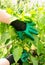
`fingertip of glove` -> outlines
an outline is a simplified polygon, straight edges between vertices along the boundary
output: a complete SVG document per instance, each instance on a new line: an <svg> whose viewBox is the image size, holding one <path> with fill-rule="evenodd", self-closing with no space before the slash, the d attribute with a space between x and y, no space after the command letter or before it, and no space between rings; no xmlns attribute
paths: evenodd
<svg viewBox="0 0 45 65"><path fill-rule="evenodd" d="M30 40L34 41L34 38L33 38Z"/></svg>
<svg viewBox="0 0 45 65"><path fill-rule="evenodd" d="M37 36L39 32L37 30L36 34Z"/></svg>

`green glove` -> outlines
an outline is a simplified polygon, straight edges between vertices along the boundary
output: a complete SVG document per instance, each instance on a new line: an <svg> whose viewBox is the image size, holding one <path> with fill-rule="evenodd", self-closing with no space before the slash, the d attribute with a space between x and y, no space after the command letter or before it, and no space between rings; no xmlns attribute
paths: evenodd
<svg viewBox="0 0 45 65"><path fill-rule="evenodd" d="M29 23L26 23L26 29L23 31L17 31L17 33L19 37L19 38L23 40L24 38L24 36L22 35L26 34L31 40L34 40L34 37L31 35L33 34L37 35L38 33L38 31L32 27L36 25L32 22ZM24 33L25 34L23 34L23 33Z"/></svg>
<svg viewBox="0 0 45 65"><path fill-rule="evenodd" d="M21 58L22 62L26 62L28 58L29 55L26 51L25 49L24 51Z"/></svg>
<svg viewBox="0 0 45 65"><path fill-rule="evenodd" d="M32 34L38 35L36 34L38 34L37 30L32 27L35 26L35 23L31 21L29 22L31 23L26 23L23 21L18 20L14 20L13 23L12 21L10 25L13 26L14 30L15 28L18 35L21 40L24 40L24 35L25 33L27 37L28 36L31 40L34 40L34 38Z"/></svg>

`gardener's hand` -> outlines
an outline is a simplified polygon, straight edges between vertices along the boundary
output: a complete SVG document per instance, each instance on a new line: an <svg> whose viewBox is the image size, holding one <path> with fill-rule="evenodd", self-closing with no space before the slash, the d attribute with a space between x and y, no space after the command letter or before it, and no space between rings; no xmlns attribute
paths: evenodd
<svg viewBox="0 0 45 65"><path fill-rule="evenodd" d="M15 63L15 61L13 55L12 54L10 55L6 58L8 61L10 65L14 63ZM23 63L21 59L19 59L17 63L19 63L19 65L22 65ZM6 63L6 65L7 65L7 64Z"/></svg>
<svg viewBox="0 0 45 65"><path fill-rule="evenodd" d="M27 62L28 61L29 53L25 50L24 50L21 57L22 62Z"/></svg>
<svg viewBox="0 0 45 65"><path fill-rule="evenodd" d="M25 34L32 40L34 40L34 38L32 34L38 35L36 34L38 34L37 30L32 27L35 25L33 22L27 23L23 23L25 22L18 20L13 21L10 25L12 25L16 30L18 34L19 38L23 40L24 38L23 34L24 35Z"/></svg>
<svg viewBox="0 0 45 65"><path fill-rule="evenodd" d="M22 21L17 20L17 18L8 14L5 10L0 10L0 21L7 24L10 24L11 23L12 26L15 28L18 34L18 35L20 39L24 39L23 33L26 34L28 37L30 37L30 39L34 40L33 36L31 35L32 33L37 35L38 33L37 30L33 29L33 25L35 24L31 22L31 23L25 23ZM13 21L13 22L12 21ZM12 22L12 23L11 22Z"/></svg>
<svg viewBox="0 0 45 65"><path fill-rule="evenodd" d="M0 22L4 23L9 24L13 21L17 19L17 17L15 17L7 13L7 11L5 10L0 9Z"/></svg>
<svg viewBox="0 0 45 65"><path fill-rule="evenodd" d="M5 58L1 58L0 61L0 65L10 65L9 61Z"/></svg>

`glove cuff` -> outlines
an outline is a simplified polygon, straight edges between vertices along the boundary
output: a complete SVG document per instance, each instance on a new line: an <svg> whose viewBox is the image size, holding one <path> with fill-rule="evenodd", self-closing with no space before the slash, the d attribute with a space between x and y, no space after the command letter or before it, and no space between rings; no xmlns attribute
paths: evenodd
<svg viewBox="0 0 45 65"><path fill-rule="evenodd" d="M14 63L15 63L14 59L12 54L10 55L6 58L10 63L10 65Z"/></svg>

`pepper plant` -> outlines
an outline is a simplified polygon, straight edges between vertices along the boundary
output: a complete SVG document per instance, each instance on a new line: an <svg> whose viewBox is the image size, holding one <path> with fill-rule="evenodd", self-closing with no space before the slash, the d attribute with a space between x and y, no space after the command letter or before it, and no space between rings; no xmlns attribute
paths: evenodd
<svg viewBox="0 0 45 65"><path fill-rule="evenodd" d="M19 38L17 34L16 35L16 30L14 30L14 28L9 25L2 23L0 23L0 58L5 57L6 57L10 54L13 54L14 58L14 59L16 63L12 64L13 65L17 64L17 63L20 58L22 56L23 62L23 65L45 65L45 9L44 5L40 6L39 6L37 2L35 6L34 3L32 7L29 6L30 0L25 0L27 1L21 0L17 0L16 3L17 4L14 4L10 1L12 0L7 1L7 0L2 1L4 0L0 0L0 7L1 9L5 9L7 12L8 13L11 15L15 16L19 18L19 20L21 20L25 22L29 22L28 21L30 22L31 20L37 25L33 26L38 30L38 35L36 36L37 35L33 35L35 40L33 41L25 36L25 39L23 41L20 39ZM23 56L22 55L22 53L24 49L26 52ZM25 57L25 59L23 59L24 55Z"/></svg>

